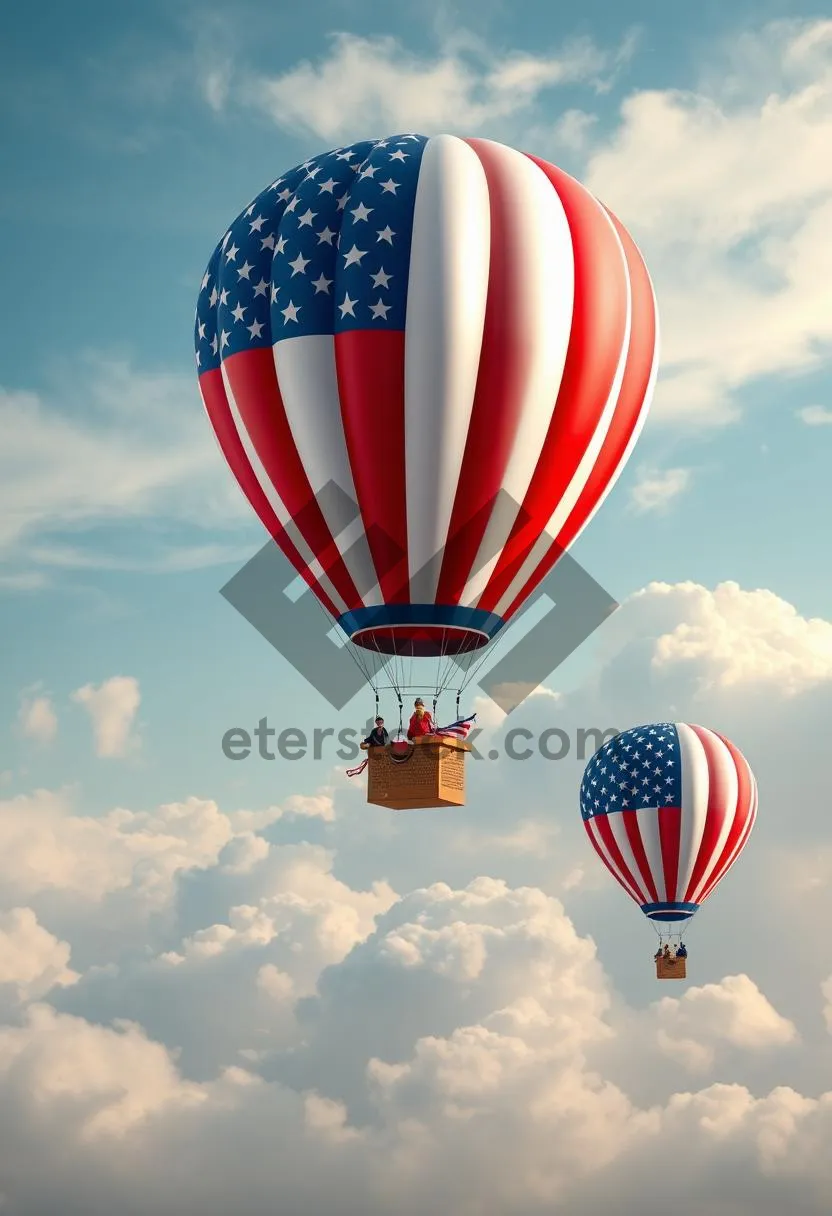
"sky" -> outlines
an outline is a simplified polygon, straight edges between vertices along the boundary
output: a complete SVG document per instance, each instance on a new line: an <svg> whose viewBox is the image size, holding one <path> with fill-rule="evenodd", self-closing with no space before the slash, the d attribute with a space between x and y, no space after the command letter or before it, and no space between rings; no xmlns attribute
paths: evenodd
<svg viewBox="0 0 832 1216"><path fill-rule="evenodd" d="M832 13L828 5L584 3L579 6L413 3L200 4L149 0L140 9L83 0L20 9L6 19L0 54L0 191L6 300L0 342L0 1210L12 1216L239 1212L338 1213L538 1216L544 1212L665 1214L669 1169L679 1216L819 1216L830 1209L832 1112L832 839L824 733L832 708L832 589L827 564L832 438ZM466 807L396 816L370 805L331 742L295 760L227 759L221 741L229 728L360 729L375 708L365 692L337 713L229 606L219 590L266 539L220 457L198 397L192 319L204 267L231 220L273 178L312 155L351 141L413 130L487 136L552 160L585 183L630 229L651 269L661 317L662 361L652 412L630 463L573 554L622 607L509 718L472 687L486 760L469 763ZM761 809L748 849L690 928L688 982L656 990L652 929L600 865L581 828L577 794L586 760L577 733L672 719L711 725L740 746L758 778ZM509 758L506 732L565 730L571 746L563 760Z"/></svg>

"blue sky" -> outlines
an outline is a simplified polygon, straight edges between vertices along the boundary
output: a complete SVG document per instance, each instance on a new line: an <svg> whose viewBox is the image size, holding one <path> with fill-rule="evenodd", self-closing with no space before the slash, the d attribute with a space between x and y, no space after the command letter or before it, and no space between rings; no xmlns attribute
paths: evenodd
<svg viewBox="0 0 832 1216"><path fill-rule="evenodd" d="M6 20L0 53L5 313L0 332L0 1169L12 1216L73 1205L91 1215L130 1210L259 1214L278 1182L296 1211L356 1210L467 1213L498 1194L508 1216L541 1216L567 1195L571 1216L610 1208L651 1211L644 1186L660 1148L678 1162L680 1216L698 1216L734 1185L737 1216L826 1212L832 1043L832 964L816 932L832 915L832 854L823 730L832 710L832 582L828 574L832 384L832 16L828 5L764 4L502 4L344 3L122 6L84 1L19 9ZM204 265L231 220L268 182L307 157L352 140L409 130L485 135L547 157L587 183L629 226L652 271L662 323L662 365L654 406L630 464L573 553L623 608L506 723L480 703L487 748L506 727L618 727L670 718L708 723L738 742L758 775L762 805L752 847L694 924L691 984L658 994L649 976L652 931L596 866L580 826L577 795L585 760L470 763L468 806L457 812L395 817L365 805L363 779L349 785L331 746L320 760L230 762L220 746L229 727L361 727L374 707L365 695L337 714L224 602L219 589L265 540L218 453L197 393L191 333ZM65 1107L61 1066L79 1060ZM131 1128L123 1154L107 1128Z"/></svg>

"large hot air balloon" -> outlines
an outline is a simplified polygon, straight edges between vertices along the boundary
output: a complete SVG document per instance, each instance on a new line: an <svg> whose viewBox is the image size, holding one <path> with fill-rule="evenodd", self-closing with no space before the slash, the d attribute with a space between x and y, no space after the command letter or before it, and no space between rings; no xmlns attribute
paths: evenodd
<svg viewBox="0 0 832 1216"><path fill-rule="evenodd" d="M659 978L685 977L684 929L745 848L756 818L758 799L756 780L744 756L734 744L715 731L699 725L666 722L632 728L608 740L587 763L580 791L581 814L586 832L602 862L657 929L659 940L657 958ZM672 939L682 966L674 966L676 960L669 950Z"/></svg>
<svg viewBox="0 0 832 1216"><path fill-rule="evenodd" d="M401 701L403 659L437 660L435 691L455 674L467 683L471 668L590 520L626 464L645 420L658 368L658 321L653 289L642 257L618 219L567 173L533 156L484 139L406 134L352 144L309 159L271 183L234 221L212 254L199 293L195 337L199 384L205 408L228 464L252 508L367 666L372 683L383 660Z"/></svg>

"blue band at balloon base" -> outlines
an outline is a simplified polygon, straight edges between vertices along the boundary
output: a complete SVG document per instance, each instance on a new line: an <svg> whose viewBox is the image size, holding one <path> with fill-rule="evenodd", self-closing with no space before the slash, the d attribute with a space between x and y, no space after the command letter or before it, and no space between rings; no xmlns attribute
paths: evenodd
<svg viewBox="0 0 832 1216"><path fill-rule="evenodd" d="M674 922L688 919L694 915L698 909L699 904L691 902L660 902L640 905L642 911L650 920L665 922Z"/></svg>
<svg viewBox="0 0 832 1216"><path fill-rule="evenodd" d="M364 607L342 614L338 619L338 626L350 637L365 630L395 627L415 627L467 629L483 634L491 640L505 624L502 617L494 613L481 609L456 605L405 603Z"/></svg>

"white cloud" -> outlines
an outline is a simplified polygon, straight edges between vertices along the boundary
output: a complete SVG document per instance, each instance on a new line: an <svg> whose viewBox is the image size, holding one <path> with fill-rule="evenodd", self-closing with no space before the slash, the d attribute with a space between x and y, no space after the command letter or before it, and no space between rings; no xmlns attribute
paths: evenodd
<svg viewBox="0 0 832 1216"><path fill-rule="evenodd" d="M680 999L664 998L657 1007L658 1045L665 1054L682 1060L693 1070L706 1070L713 1066L718 1045L729 1044L741 1050L757 1051L791 1045L797 1038L796 1028L792 1022L779 1014L752 980L746 975L726 976L720 983L691 988Z"/></svg>
<svg viewBox="0 0 832 1216"><path fill-rule="evenodd" d="M464 32L445 39L442 50L434 57L413 55L391 36L363 37L345 33L332 35L330 53L316 64L305 60L278 77L253 79L246 91L246 99L264 109L278 125L294 132L300 129L328 141L368 138L376 128L380 132L419 130L428 134L455 128L469 133L523 114L549 88L584 81L601 88L617 62L631 51L629 40L616 55L601 51L589 39L578 39L554 54L495 53L474 36Z"/></svg>
<svg viewBox="0 0 832 1216"><path fill-rule="evenodd" d="M682 620L656 638L652 666L677 679L682 667L696 668L699 685L727 687L763 683L776 687L778 697L793 695L832 678L832 622L801 617L792 605L767 590L745 591L732 581L719 584L713 592L693 583L673 585L654 583L631 599L634 604L649 598L678 615Z"/></svg>
<svg viewBox="0 0 832 1216"><path fill-rule="evenodd" d="M110 527L150 516L194 527L226 527L250 523L251 513L226 468L201 404L194 377L166 373L141 373L122 360L95 357L73 366L64 383L78 386L46 400L34 394L0 389L0 424L4 438L0 459L0 557L19 567L3 574L4 585L29 590L43 584L47 576L41 567L79 569L97 566L130 569L181 569L235 559L237 550L214 541L185 546L185 554L170 546L145 558L98 556L95 548L57 543L53 538L103 524Z"/></svg>
<svg viewBox="0 0 832 1216"><path fill-rule="evenodd" d="M35 690L26 690L22 695L18 719L19 726L24 736L42 743L52 742L57 734L58 722L51 697L45 694L35 695Z"/></svg>
<svg viewBox="0 0 832 1216"><path fill-rule="evenodd" d="M105 681L98 687L88 684L72 693L72 700L86 709L92 721L95 739L96 752L99 757L124 757L136 743L130 732L141 700L138 682L134 677L116 676Z"/></svg>
<svg viewBox="0 0 832 1216"><path fill-rule="evenodd" d="M672 468L661 471L641 471L631 492L632 504L639 513L643 513L665 509L670 503L689 488L691 477L690 470L685 468Z"/></svg>
<svg viewBox="0 0 832 1216"><path fill-rule="evenodd" d="M798 410L798 415L803 422L809 426L819 426L832 424L832 410L820 405L811 405Z"/></svg>
<svg viewBox="0 0 832 1216"><path fill-rule="evenodd" d="M697 90L645 89L632 92L622 106L619 126L592 150L583 176L590 188L619 215L641 245L654 279L662 321L662 367L656 401L657 411L695 425L723 424L737 416L736 392L759 376L806 371L820 366L832 341L832 315L826 303L832 258L825 235L832 219L832 161L823 153L832 140L832 21L773 22L758 33L733 39L714 56Z"/></svg>
<svg viewBox="0 0 832 1216"><path fill-rule="evenodd" d="M28 907L16 907L7 912L0 912L0 986L13 986L19 1000L33 1000L44 996L56 985L71 985L80 977L69 968L70 950L68 943L59 941L39 923L36 914Z"/></svg>

